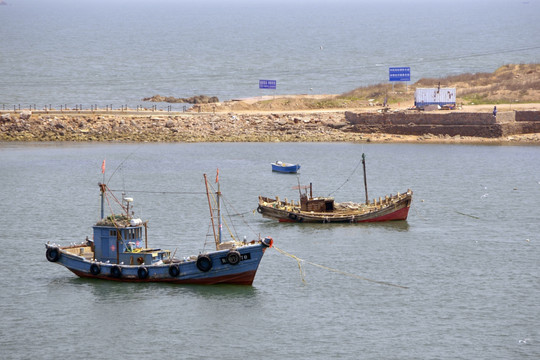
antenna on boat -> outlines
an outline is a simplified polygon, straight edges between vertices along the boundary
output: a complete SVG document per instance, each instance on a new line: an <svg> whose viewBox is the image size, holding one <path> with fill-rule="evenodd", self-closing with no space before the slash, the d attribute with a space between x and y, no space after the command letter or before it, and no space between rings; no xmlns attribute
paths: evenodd
<svg viewBox="0 0 540 360"><path fill-rule="evenodd" d="M365 193L366 200L366 204L369 204L368 192L367 187L366 167L365 162L365 155L366 154L362 153L362 160L364 177Z"/></svg>

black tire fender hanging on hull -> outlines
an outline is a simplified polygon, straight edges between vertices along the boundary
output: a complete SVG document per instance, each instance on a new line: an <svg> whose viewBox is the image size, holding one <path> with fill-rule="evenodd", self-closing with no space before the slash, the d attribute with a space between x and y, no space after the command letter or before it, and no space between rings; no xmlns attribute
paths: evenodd
<svg viewBox="0 0 540 360"><path fill-rule="evenodd" d="M137 270L137 274L139 279L146 279L148 277L149 273L148 269L144 266L140 266Z"/></svg>
<svg viewBox="0 0 540 360"><path fill-rule="evenodd" d="M48 249L47 247L46 256L47 260L51 262L55 262L59 260L60 256L60 250L56 247L49 247Z"/></svg>
<svg viewBox="0 0 540 360"><path fill-rule="evenodd" d="M101 268L99 264L95 263L92 263L90 267L90 273L95 276L99 275L101 271Z"/></svg>
<svg viewBox="0 0 540 360"><path fill-rule="evenodd" d="M175 265L177 264L169 266L169 275L172 277L177 277L181 274L180 273L179 265Z"/></svg>
<svg viewBox="0 0 540 360"><path fill-rule="evenodd" d="M110 271L110 275L115 278L120 278L122 275L122 269L117 265L113 265L115 266L112 266Z"/></svg>
<svg viewBox="0 0 540 360"><path fill-rule="evenodd" d="M198 256L196 263L197 268L202 272L206 272L210 271L213 265L212 260L209 256L205 254L202 254Z"/></svg>

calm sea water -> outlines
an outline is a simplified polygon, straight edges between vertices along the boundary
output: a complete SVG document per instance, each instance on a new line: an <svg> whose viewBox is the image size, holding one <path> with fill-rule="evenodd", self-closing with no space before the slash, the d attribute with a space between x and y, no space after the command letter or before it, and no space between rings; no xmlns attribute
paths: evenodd
<svg viewBox="0 0 540 360"><path fill-rule="evenodd" d="M343 93L365 85L388 82L388 67L411 66L411 83L425 77L438 77L469 72L491 72L504 64L540 62L540 0L459 0L450 2L426 0L338 1L270 0L257 1L89 0L7 0L8 6L0 6L0 106L10 109L14 105L44 107L110 105L114 107L147 105L140 99L158 94L179 97L201 95L218 96L220 100L260 95ZM259 79L277 80L277 90L259 90Z"/></svg>
<svg viewBox="0 0 540 360"><path fill-rule="evenodd" d="M540 358L540 276L539 197L540 193L539 148L531 146L465 146L443 145L292 143L270 144L4 144L0 144L0 212L2 216L0 298L0 347L3 359L161 358L282 359L536 359ZM272 236L278 247L302 259L303 276L296 260L270 248L264 257L252 287L232 286L182 286L142 284L120 284L80 279L62 267L46 261L44 242L51 241L67 244L85 239L99 215L98 181L102 181L101 162L107 160L106 180L112 189L125 189L135 200L136 213L149 220L150 243L154 246L172 249L182 256L199 253L207 238L209 221L202 174L207 173L212 178L219 167L222 188L238 234ZM371 198L412 188L415 194L408 221L377 224L281 224L262 218L254 211L259 194L298 199L293 186L313 182L316 195L333 193L337 201L364 199L362 172L355 169L363 151L367 154L368 189ZM269 163L278 159L298 161L303 166L299 176L272 173ZM408 289L372 283L362 278L402 285Z"/></svg>

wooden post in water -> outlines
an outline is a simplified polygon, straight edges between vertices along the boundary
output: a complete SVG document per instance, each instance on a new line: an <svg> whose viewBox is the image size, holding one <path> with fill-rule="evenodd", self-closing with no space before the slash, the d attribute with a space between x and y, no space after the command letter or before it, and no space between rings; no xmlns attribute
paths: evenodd
<svg viewBox="0 0 540 360"><path fill-rule="evenodd" d="M366 201L366 205L369 204L368 192L367 187L366 169L365 160L365 155L363 152L362 156L362 160L364 177L365 193Z"/></svg>

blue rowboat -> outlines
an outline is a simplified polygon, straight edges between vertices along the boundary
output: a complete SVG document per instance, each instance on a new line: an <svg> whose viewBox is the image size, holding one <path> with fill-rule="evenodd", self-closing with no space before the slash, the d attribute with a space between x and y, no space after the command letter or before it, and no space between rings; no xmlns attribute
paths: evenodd
<svg viewBox="0 0 540 360"><path fill-rule="evenodd" d="M176 259L170 250L149 247L147 243L147 221L132 217L131 198L122 197L122 213L104 217L103 203L106 197L108 203L113 203L112 191L104 184L99 184L101 192L101 219L93 227L93 241L87 237L81 244L66 246L50 243L46 243L46 256L47 260L64 266L79 277L128 282L163 282L181 284L218 284L223 283L245 285L252 284L265 250L273 245L273 239L269 237L250 241L245 240L241 242L234 239L223 243L221 231L221 217L214 233L216 250ZM209 205L211 205L208 185L206 181ZM218 182L217 198L221 195ZM211 214L215 211L211 207ZM214 219L212 214L212 225Z"/></svg>
<svg viewBox="0 0 540 360"><path fill-rule="evenodd" d="M271 163L272 169L272 171L280 172L285 173L296 173L300 169L300 165L298 164L294 164L286 163L279 161L274 162L276 163Z"/></svg>

